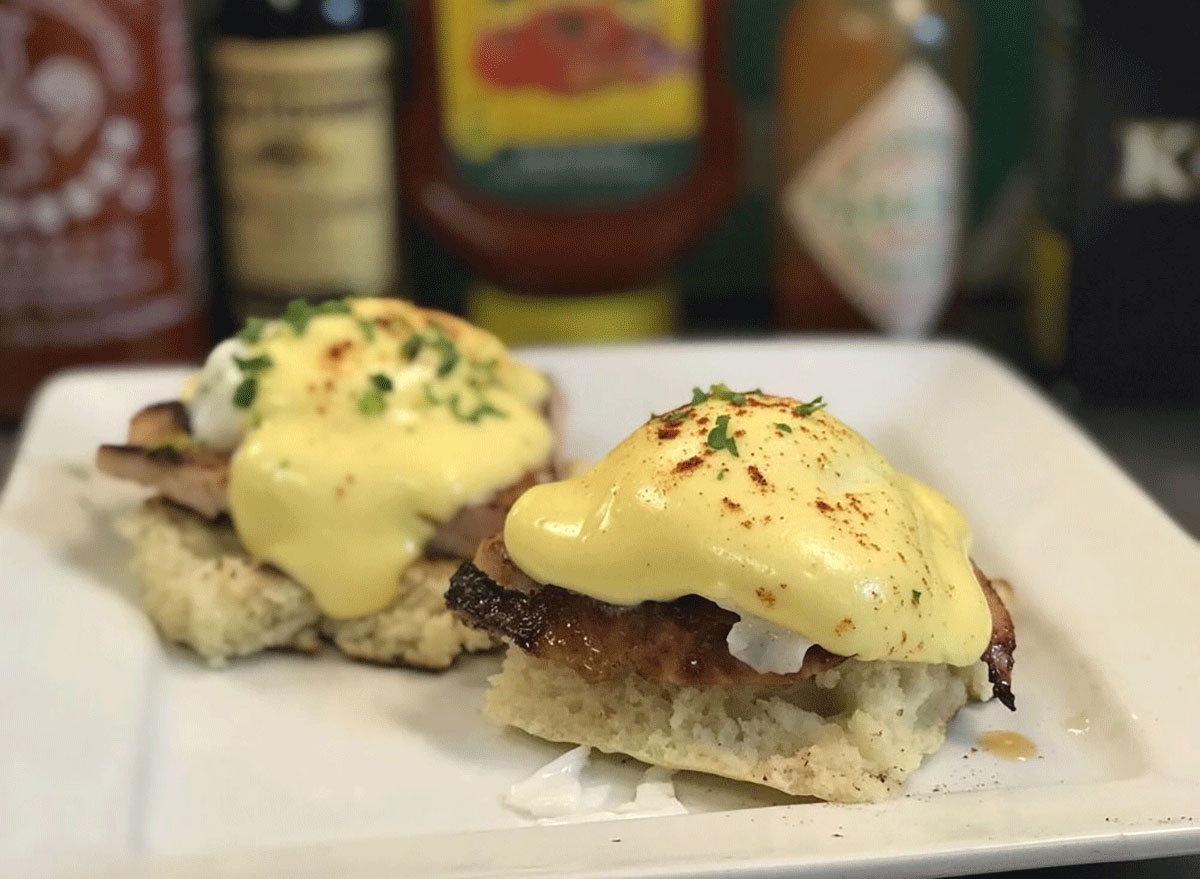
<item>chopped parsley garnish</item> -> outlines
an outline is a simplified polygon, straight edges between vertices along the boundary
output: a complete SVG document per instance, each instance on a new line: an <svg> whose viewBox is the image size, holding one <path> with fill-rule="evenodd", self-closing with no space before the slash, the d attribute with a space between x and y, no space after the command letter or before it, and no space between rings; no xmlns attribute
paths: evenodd
<svg viewBox="0 0 1200 879"><path fill-rule="evenodd" d="M376 373L369 376L370 387L358 398L358 409L363 415L372 416L381 414L386 408L385 394L393 390L393 382L389 377L381 373Z"/></svg>
<svg viewBox="0 0 1200 879"><path fill-rule="evenodd" d="M719 481L723 480L728 471L728 468L722 468L718 473L716 478Z"/></svg>
<svg viewBox="0 0 1200 879"><path fill-rule="evenodd" d="M248 409L253 403L257 394L257 379L253 376L248 376L239 383L234 392L233 397L233 403L237 408Z"/></svg>
<svg viewBox="0 0 1200 879"><path fill-rule="evenodd" d="M450 340L444 337L440 337L434 344L441 352L441 359L436 369L436 375L439 377L444 377L452 371L459 361L459 353L456 347Z"/></svg>
<svg viewBox="0 0 1200 879"><path fill-rule="evenodd" d="M675 425L680 423L689 418L693 411L689 409L682 409L669 412L661 416L661 420L668 425Z"/></svg>
<svg viewBox="0 0 1200 879"><path fill-rule="evenodd" d="M380 415L386 409L386 403L383 392L377 388L373 387L362 394L358 400L358 409L363 415L370 416Z"/></svg>
<svg viewBox="0 0 1200 879"><path fill-rule="evenodd" d="M401 345L400 352L405 359L411 362L417 357L423 345L424 340L420 334L414 333Z"/></svg>
<svg viewBox="0 0 1200 879"><path fill-rule="evenodd" d="M330 299L322 302L315 306L316 313L321 315L338 314L349 314L353 312L350 306L344 299Z"/></svg>
<svg viewBox="0 0 1200 879"><path fill-rule="evenodd" d="M745 394L732 391L728 386L723 383L718 383L710 387L710 395L718 399L733 403L737 405L741 405L745 403Z"/></svg>
<svg viewBox="0 0 1200 879"><path fill-rule="evenodd" d="M400 349L401 356L410 362L414 360L426 346L439 352L440 357L434 373L439 377L445 377L453 370L460 360L460 354L455 344L438 325L432 325L424 331L415 333L405 340Z"/></svg>
<svg viewBox="0 0 1200 879"><path fill-rule="evenodd" d="M240 340L249 344L257 343L261 338L263 332L267 324L266 319L255 317L251 317L246 320L244 327L238 332L237 336Z"/></svg>
<svg viewBox="0 0 1200 879"><path fill-rule="evenodd" d="M288 302L282 317L283 321L289 325L296 336L302 335L313 315L311 307L305 300L295 299Z"/></svg>
<svg viewBox="0 0 1200 879"><path fill-rule="evenodd" d="M464 411L460 408L459 395L454 393L449 400L449 407L452 414L461 421L472 423L477 423L486 416L507 417L506 413L486 401L482 401L472 410L468 412Z"/></svg>
<svg viewBox="0 0 1200 879"><path fill-rule="evenodd" d="M289 301L281 319L290 326L296 336L303 335L310 321L317 316L340 314L352 314L350 306L345 300L339 299L328 300L315 305L309 303L302 299L294 299Z"/></svg>
<svg viewBox="0 0 1200 879"><path fill-rule="evenodd" d="M248 358L234 357L235 364L243 372L243 379L235 389L233 396L233 403L237 408L246 409L250 408L257 397L258 385L258 375L274 365L271 357L266 353Z"/></svg>
<svg viewBox="0 0 1200 879"><path fill-rule="evenodd" d="M824 409L827 405L822 396L818 396L810 401L801 403L792 409L792 414L799 417L805 417L814 413L819 410Z"/></svg>
<svg viewBox="0 0 1200 879"><path fill-rule="evenodd" d="M490 416L506 418L507 413L491 404L480 396L479 401L474 409L466 410L463 406L459 393L454 393L445 398L438 398L434 392L431 383L426 383L423 388L426 399L431 405L438 406L444 404L453 416L460 421L471 423L477 423L485 417Z"/></svg>
<svg viewBox="0 0 1200 879"><path fill-rule="evenodd" d="M747 396L764 394L760 388L741 392L734 391L723 383L718 383L710 386L709 390L705 392L698 387L693 388L692 405L697 405L713 398L739 405L745 405Z"/></svg>
<svg viewBox="0 0 1200 879"><path fill-rule="evenodd" d="M791 433L793 432L791 427L785 423L775 423L774 426L776 429L782 433Z"/></svg>
<svg viewBox="0 0 1200 879"><path fill-rule="evenodd" d="M262 354L248 358L243 358L234 356L234 360L237 366L245 373L249 375L256 375L273 366L273 360L268 354Z"/></svg>
<svg viewBox="0 0 1200 879"><path fill-rule="evenodd" d="M912 600L915 606L919 604L922 593L917 590L912 590Z"/></svg>
<svg viewBox="0 0 1200 879"><path fill-rule="evenodd" d="M726 450L734 457L739 457L738 451L735 439L728 434L728 429L730 417L726 414L716 418L716 426L710 430L707 439L708 446L715 450Z"/></svg>
<svg viewBox="0 0 1200 879"><path fill-rule="evenodd" d="M368 319L360 319L358 322L360 328L363 333L364 337L368 343L374 343L376 336L375 326L374 322Z"/></svg>

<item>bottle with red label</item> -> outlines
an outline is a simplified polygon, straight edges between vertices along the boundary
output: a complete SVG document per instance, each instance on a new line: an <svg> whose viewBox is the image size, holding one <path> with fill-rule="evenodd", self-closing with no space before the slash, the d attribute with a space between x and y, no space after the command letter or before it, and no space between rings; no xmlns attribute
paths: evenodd
<svg viewBox="0 0 1200 879"><path fill-rule="evenodd" d="M186 24L181 0L79 0L51 3L34 0L8 0L0 9L0 420L17 418L34 385L50 372L69 365L100 362L193 359L201 355L207 343L197 181L198 151Z"/></svg>
<svg viewBox="0 0 1200 879"><path fill-rule="evenodd" d="M730 204L737 181L738 139L722 49L727 23L723 0L419 0L414 5L414 86L401 123L404 188L413 213L469 264L476 275L466 301L467 316L511 341L618 338L661 334L674 328L678 305L671 274L680 257Z"/></svg>

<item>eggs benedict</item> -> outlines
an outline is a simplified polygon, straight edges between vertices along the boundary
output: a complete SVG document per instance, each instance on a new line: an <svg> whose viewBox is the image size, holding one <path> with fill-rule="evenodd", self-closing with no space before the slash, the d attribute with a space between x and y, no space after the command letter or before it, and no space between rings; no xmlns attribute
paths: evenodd
<svg viewBox="0 0 1200 879"><path fill-rule="evenodd" d="M828 412L820 397L809 402L718 385L694 392L691 402L649 420L588 471L574 478L530 487L513 506L504 524L454 576L446 602L465 620L513 645L484 705L488 717L542 737L631 755L654 765L708 772L834 801L873 801L892 796L925 755L941 747L948 721L969 700L996 696L1012 709L1011 672L1015 642L1011 618L990 583L969 558L970 532L961 514L935 490L895 470L871 444Z"/></svg>
<svg viewBox="0 0 1200 879"><path fill-rule="evenodd" d="M126 444L100 447L97 466L111 475L152 486L159 493L128 526L135 545L134 567L144 584L143 601L156 624L170 639L189 645L213 663L274 646L313 651L326 639L356 659L444 668L461 652L492 647L492 638L453 619L442 597L459 559L471 557L481 539L497 529L512 502L526 487L554 477L554 431L549 419L551 387L545 376L515 360L495 337L457 318L397 300L362 298L311 304L294 301L280 320L251 321L241 333L216 347L176 401L153 406L134 416Z"/></svg>

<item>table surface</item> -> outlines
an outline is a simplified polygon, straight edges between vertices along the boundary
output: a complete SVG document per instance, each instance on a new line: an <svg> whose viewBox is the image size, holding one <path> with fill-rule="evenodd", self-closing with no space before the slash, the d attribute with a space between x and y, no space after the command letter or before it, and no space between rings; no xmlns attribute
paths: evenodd
<svg viewBox="0 0 1200 879"><path fill-rule="evenodd" d="M1106 408L1075 406L1070 411L1076 421L1195 538L1200 536L1200 409L1162 409ZM1045 869L995 874L1014 879L1085 879L1101 875L1110 879L1172 879L1188 876L1200 876L1200 856L1113 864ZM16 432L0 430L0 482L2 486L15 451Z"/></svg>

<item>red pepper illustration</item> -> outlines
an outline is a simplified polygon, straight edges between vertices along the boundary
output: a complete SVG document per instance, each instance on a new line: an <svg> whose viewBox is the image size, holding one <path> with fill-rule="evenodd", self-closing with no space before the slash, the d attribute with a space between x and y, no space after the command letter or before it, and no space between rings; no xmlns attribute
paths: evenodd
<svg viewBox="0 0 1200 879"><path fill-rule="evenodd" d="M474 64L477 74L492 85L503 88L534 87L562 95L579 94L622 82L645 83L695 64L692 55L675 51L655 32L634 27L608 7L597 5L540 10L515 27L492 30L481 35L475 46Z"/></svg>

